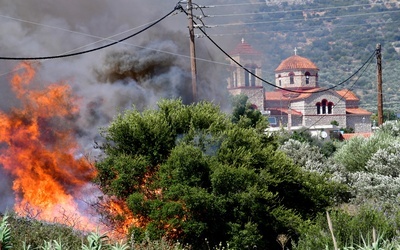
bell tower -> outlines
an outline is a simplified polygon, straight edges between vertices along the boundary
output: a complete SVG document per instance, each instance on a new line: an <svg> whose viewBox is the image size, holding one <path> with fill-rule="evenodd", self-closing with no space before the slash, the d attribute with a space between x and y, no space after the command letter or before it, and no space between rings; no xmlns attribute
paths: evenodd
<svg viewBox="0 0 400 250"><path fill-rule="evenodd" d="M247 43L246 43L242 37L241 43L237 45L235 49L230 53L229 53L232 58L244 67L243 69L230 59L230 76L228 79L228 90L232 95L236 95L243 94L248 96L250 102L257 107L257 110L264 111L264 89L261 80L256 77L261 77L261 53L255 50Z"/></svg>

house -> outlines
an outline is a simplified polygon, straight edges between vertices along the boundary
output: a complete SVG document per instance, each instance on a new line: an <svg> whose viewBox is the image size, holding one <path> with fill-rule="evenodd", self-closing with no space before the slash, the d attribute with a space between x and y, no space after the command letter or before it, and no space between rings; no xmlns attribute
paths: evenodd
<svg viewBox="0 0 400 250"><path fill-rule="evenodd" d="M319 68L308 58L297 55L296 49L293 55L285 59L279 64L275 70L275 89L272 91L266 91L260 78L262 78L261 65L262 54L256 50L243 39L230 54L232 58L246 68L247 70L237 66L237 64L231 59L231 73L228 79L228 91L233 95L244 94L248 96L250 102L265 115L268 115L270 123L270 130L286 128L288 130L300 129L305 127L311 130L319 133L323 131L329 132L341 128L353 129L355 133L364 132L371 132L371 122L370 117L372 113L360 107L359 106L360 99L349 89L341 89L341 90L325 88L319 85Z"/></svg>

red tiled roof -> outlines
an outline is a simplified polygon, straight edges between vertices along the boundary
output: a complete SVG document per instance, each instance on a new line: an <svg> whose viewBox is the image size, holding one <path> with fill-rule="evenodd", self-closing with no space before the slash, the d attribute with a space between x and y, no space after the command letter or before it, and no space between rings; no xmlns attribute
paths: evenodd
<svg viewBox="0 0 400 250"><path fill-rule="evenodd" d="M269 114L274 115L280 115L278 114L283 113L288 114L289 110L288 108L269 108L271 109L267 109L272 113ZM296 115L301 116L302 114L302 113L296 110L292 109L291 108L291 113L292 115Z"/></svg>
<svg viewBox="0 0 400 250"><path fill-rule="evenodd" d="M368 138L374 133L370 132L367 132L363 133L346 133L341 135L341 136L344 140L348 140L354 137L358 136L366 138Z"/></svg>
<svg viewBox="0 0 400 250"><path fill-rule="evenodd" d="M290 91L278 90L269 92L265 92L265 98L267 101L282 100L301 100L307 98L313 94L313 92L315 92L321 90L321 88L315 88L311 89L308 89L301 93L289 92ZM303 90L298 90L299 92Z"/></svg>
<svg viewBox="0 0 400 250"><path fill-rule="evenodd" d="M230 53L229 54L233 56L234 55L244 55L242 54L251 55L261 55L261 53L252 48L251 45L245 42L243 38L242 41L242 42L236 46L236 48Z"/></svg>
<svg viewBox="0 0 400 250"><path fill-rule="evenodd" d="M339 95L343 97L348 101L359 101L359 98L351 91L347 89L342 89L344 90L338 90L336 91Z"/></svg>
<svg viewBox="0 0 400 250"><path fill-rule="evenodd" d="M281 64L277 67L275 71L282 71L298 69L309 69L318 70L318 67L310 60L304 57L298 56L299 55L294 55L290 57L281 62Z"/></svg>
<svg viewBox="0 0 400 250"><path fill-rule="evenodd" d="M357 107L359 108L346 108L346 113L349 114L364 115L371 115L372 113L364 109Z"/></svg>

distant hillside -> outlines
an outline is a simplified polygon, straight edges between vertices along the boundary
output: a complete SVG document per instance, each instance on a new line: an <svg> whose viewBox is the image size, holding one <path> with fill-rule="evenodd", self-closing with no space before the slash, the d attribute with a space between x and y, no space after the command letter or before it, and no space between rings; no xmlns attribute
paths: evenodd
<svg viewBox="0 0 400 250"><path fill-rule="evenodd" d="M245 15L239 20L244 24L235 30L236 34L232 40L240 41L242 36L255 48L265 54L264 67L264 78L274 83L274 70L282 60L293 54L293 49L297 47L297 54L309 58L320 68L320 86L331 86L340 82L348 77L364 63L374 51L377 43L382 44L384 99L384 108L391 108L396 112L400 113L400 96L397 91L400 80L400 2L395 0L361 0L357 1L341 0L293 0L283 1L267 0L254 5L254 1L247 1L253 4L242 12L254 11L254 15ZM375 113L377 104L376 77L376 59L359 80L344 84L341 88L351 88L362 100L362 106ZM243 3L243 0L231 1L217 1L223 3ZM239 21L230 19L232 23Z"/></svg>

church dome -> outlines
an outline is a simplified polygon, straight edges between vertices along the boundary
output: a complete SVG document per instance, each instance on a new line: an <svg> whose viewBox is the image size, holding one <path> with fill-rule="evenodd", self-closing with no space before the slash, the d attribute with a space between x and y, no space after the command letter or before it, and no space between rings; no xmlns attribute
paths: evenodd
<svg viewBox="0 0 400 250"><path fill-rule="evenodd" d="M281 62L281 64L277 67L275 71L288 71L298 69L303 69L318 70L318 67L310 60L304 57L298 56L299 55L294 55L290 57Z"/></svg>

